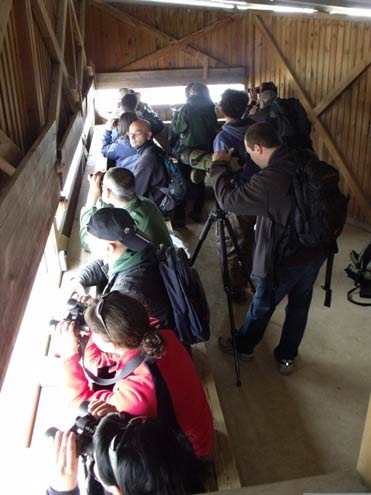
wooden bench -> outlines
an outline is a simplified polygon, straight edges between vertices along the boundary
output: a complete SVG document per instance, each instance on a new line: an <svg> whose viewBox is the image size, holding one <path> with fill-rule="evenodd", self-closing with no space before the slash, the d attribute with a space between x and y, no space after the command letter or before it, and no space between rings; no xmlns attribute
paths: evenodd
<svg viewBox="0 0 371 495"><path fill-rule="evenodd" d="M212 412L214 424L214 439L215 443L214 452L214 476L207 480L207 491L221 491L236 488L240 488L241 484L232 447L230 441L212 372L208 363L206 347L204 343L200 343L192 346L192 353L196 368L204 387Z"/></svg>

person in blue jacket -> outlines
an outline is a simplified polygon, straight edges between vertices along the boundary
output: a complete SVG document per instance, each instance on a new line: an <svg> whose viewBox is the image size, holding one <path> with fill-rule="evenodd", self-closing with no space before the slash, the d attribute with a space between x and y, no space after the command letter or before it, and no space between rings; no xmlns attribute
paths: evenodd
<svg viewBox="0 0 371 495"><path fill-rule="evenodd" d="M114 118L106 122L106 129L103 137L102 150L103 156L114 161L117 167L125 168L133 172L139 156L134 148L130 145L130 141L127 134L131 123L138 119L136 112L126 112L121 115L118 121ZM116 137L113 134L115 133Z"/></svg>

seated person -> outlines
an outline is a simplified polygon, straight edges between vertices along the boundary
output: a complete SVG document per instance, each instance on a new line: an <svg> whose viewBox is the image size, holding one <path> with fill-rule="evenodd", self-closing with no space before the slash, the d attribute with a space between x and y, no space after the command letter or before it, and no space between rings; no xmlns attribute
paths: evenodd
<svg viewBox="0 0 371 495"><path fill-rule="evenodd" d="M168 177L164 162L165 152L152 141L152 133L150 124L144 120L136 120L130 125L129 132L130 143L132 147L136 149L140 157L136 164L134 171L136 179L136 194L147 197L153 200L159 206L164 197L164 193L160 188L166 188L168 184Z"/></svg>
<svg viewBox="0 0 371 495"><path fill-rule="evenodd" d="M93 492L101 493L101 485L110 493L117 495L134 495L146 493L148 495L180 495L203 492L204 488L202 484L200 472L202 467L191 451L188 440L155 418L136 418L126 414L111 413L99 422L94 432L92 440L94 456L94 486L90 477L89 488L93 488ZM78 480L78 465L76 435L74 431L56 432L53 441L51 456L51 484L46 495L79 495ZM140 451L140 456L134 454Z"/></svg>
<svg viewBox="0 0 371 495"><path fill-rule="evenodd" d="M123 112L135 112L139 119L148 121L151 126L152 135L155 136L161 132L164 127L164 123L162 121L152 109L147 104L140 101L140 93L131 93L124 96L121 101L121 107Z"/></svg>
<svg viewBox="0 0 371 495"><path fill-rule="evenodd" d="M173 325L172 309L158 268L158 264L155 254L155 248L138 228L128 212L121 208L100 208L91 218L86 228L89 235L89 246L96 259L84 266L73 280L73 291L83 296L87 287L96 286L105 294L113 290L131 294L142 302L149 310L151 315L159 320L162 325L169 326Z"/></svg>
<svg viewBox="0 0 371 495"><path fill-rule="evenodd" d="M86 206L82 208L80 215L80 239L82 247L89 252L87 225L91 217L99 208L111 205L117 208L122 208L129 212L138 227L148 238L155 247L161 244L168 246L172 246L172 243L168 229L158 208L151 200L142 196L137 196L135 190L135 177L129 170L115 167L108 170L104 175L99 172L94 174L89 178L90 186Z"/></svg>
<svg viewBox="0 0 371 495"><path fill-rule="evenodd" d="M101 151L104 157L114 161L117 167L127 168L128 170L133 171L138 158L138 156L135 149L130 146L130 142L127 134L131 123L138 118L136 114L127 112L121 115L118 121L115 119L108 120L106 124L106 129L103 138L102 147ZM116 129L115 134L113 131Z"/></svg>
<svg viewBox="0 0 371 495"><path fill-rule="evenodd" d="M94 374L101 366L109 366L111 371L115 371L117 379L112 390L107 388L93 391L80 362L79 343L76 333L75 322L65 321L58 324L55 330L56 348L59 352L57 359L63 371L64 389L69 403L74 406L79 406L82 402L100 399L115 407L120 412L125 412L135 416L158 417L168 425L176 425L187 436L197 457L202 458L211 458L213 445L213 427L212 416L202 384L197 375L193 361L172 330L158 330L154 320L149 317L143 305L135 299L117 291L113 291L88 305L85 315L85 320L92 333L85 349L84 364Z"/></svg>

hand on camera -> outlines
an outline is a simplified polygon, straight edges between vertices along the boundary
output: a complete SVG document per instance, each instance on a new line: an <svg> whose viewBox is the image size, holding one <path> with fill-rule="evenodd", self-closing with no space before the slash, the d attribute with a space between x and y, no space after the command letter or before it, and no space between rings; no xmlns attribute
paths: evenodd
<svg viewBox="0 0 371 495"><path fill-rule="evenodd" d="M118 119L116 118L112 119L107 120L105 128L107 129L105 130L112 131L118 124Z"/></svg>
<svg viewBox="0 0 371 495"><path fill-rule="evenodd" d="M94 400L89 403L88 410L91 415L101 417L113 412L117 414L118 411L115 406L112 405L102 400Z"/></svg>
<svg viewBox="0 0 371 495"><path fill-rule="evenodd" d="M53 440L51 463L52 464L51 469L52 474L51 487L57 491L66 492L75 489L77 485L78 473L78 464L76 450L76 438L74 433L68 430L63 433L59 431L57 431Z"/></svg>
<svg viewBox="0 0 371 495"><path fill-rule="evenodd" d="M54 330L53 335L55 342L55 347L60 357L65 360L70 358L79 352L79 343L76 334L75 330L76 326L74 322L63 320L57 324Z"/></svg>
<svg viewBox="0 0 371 495"><path fill-rule="evenodd" d="M221 161L230 162L232 155L234 151L234 148L230 148L227 152L226 150L215 151L212 156L212 161Z"/></svg>

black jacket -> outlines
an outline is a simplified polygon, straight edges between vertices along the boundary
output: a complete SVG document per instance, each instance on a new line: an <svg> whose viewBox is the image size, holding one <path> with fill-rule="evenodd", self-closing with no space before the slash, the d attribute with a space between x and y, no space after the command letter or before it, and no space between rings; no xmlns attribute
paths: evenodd
<svg viewBox="0 0 371 495"><path fill-rule="evenodd" d="M157 259L153 257L125 270L113 274L109 280L108 275L108 265L102 260L94 260L82 268L77 278L83 287L97 286L102 289L104 294L114 290L130 295L141 302L146 308L149 315L156 318L160 321L161 328L174 328L171 306L157 266Z"/></svg>
<svg viewBox="0 0 371 495"><path fill-rule="evenodd" d="M270 159L268 165L252 177L249 182L236 188L231 182L233 172L225 162L213 162L211 170L211 179L218 203L224 209L240 215L257 215L255 238L255 246L252 275L259 277L272 276L273 253L275 248L275 243L287 227L290 212L294 204L294 199L291 193L292 176L289 172L290 167L295 167L296 156L294 151L283 144L275 150ZM301 264L319 254L318 250L303 248L290 258L285 259L285 264L290 265Z"/></svg>
<svg viewBox="0 0 371 495"><path fill-rule="evenodd" d="M152 200L159 206L165 194L159 189L168 186L168 179L164 161L165 154L163 150L154 144L151 139L136 149L140 156L140 157L135 167L134 172L136 183L136 194L139 196L145 196Z"/></svg>

